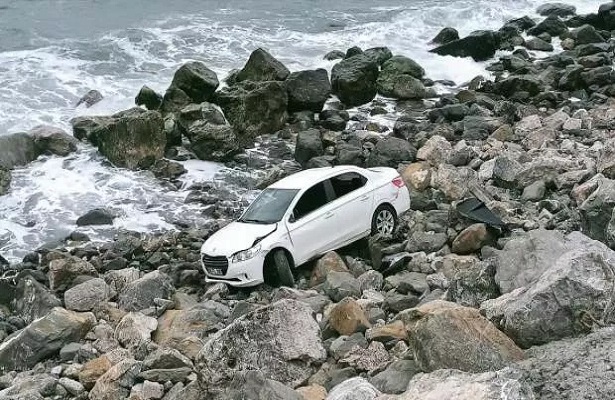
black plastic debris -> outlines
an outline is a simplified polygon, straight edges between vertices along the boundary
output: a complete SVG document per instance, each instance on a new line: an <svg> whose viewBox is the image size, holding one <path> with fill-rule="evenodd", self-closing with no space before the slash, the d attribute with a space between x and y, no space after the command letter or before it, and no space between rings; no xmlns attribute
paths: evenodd
<svg viewBox="0 0 615 400"><path fill-rule="evenodd" d="M456 205L456 209L459 214L464 217L476 222L484 223L490 226L500 228L505 227L505 223L496 215L481 201L476 198L469 198L460 202Z"/></svg>
<svg viewBox="0 0 615 400"><path fill-rule="evenodd" d="M9 261L5 259L1 254L0 256L0 267L10 266L8 265L10 265Z"/></svg>

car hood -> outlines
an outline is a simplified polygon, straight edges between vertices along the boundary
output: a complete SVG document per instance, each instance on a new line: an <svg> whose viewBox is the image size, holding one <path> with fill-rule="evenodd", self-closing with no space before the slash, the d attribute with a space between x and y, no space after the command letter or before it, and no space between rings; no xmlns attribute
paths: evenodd
<svg viewBox="0 0 615 400"><path fill-rule="evenodd" d="M219 230L206 240L202 247L201 251L206 254L214 256L220 255L229 256L237 252L251 248L256 240L265 236L273 232L276 228L276 224L260 224L233 222Z"/></svg>

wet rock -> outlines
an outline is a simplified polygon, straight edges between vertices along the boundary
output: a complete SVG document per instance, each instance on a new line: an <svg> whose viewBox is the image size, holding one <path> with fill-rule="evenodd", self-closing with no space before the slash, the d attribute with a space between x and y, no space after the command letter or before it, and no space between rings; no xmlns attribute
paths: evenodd
<svg viewBox="0 0 615 400"><path fill-rule="evenodd" d="M432 39L431 43L438 44L445 44L459 39L458 31L454 28L449 27L445 27Z"/></svg>
<svg viewBox="0 0 615 400"><path fill-rule="evenodd" d="M118 304L121 309L127 311L140 311L149 307L155 304L154 299L169 299L175 290L172 282L169 276L158 271L154 271L147 274L141 278L125 286L118 296Z"/></svg>
<svg viewBox="0 0 615 400"><path fill-rule="evenodd" d="M431 373L415 375L408 384L408 390L399 396L391 396L390 400L409 400L444 399L469 400L504 400L510 398L521 400L531 400L535 398L530 386L524 383L518 374L510 373L506 371L488 372L473 374L452 369L443 369Z"/></svg>
<svg viewBox="0 0 615 400"><path fill-rule="evenodd" d="M399 163L406 162L410 162L414 160L416 156L416 150L408 141L393 137L387 137L378 141L374 149L370 154L367 160L368 167L385 166L397 168Z"/></svg>
<svg viewBox="0 0 615 400"><path fill-rule="evenodd" d="M363 53L365 56L369 57L377 63L377 64L382 66L384 63L393 57L393 55L390 49L386 47L376 47L367 49Z"/></svg>
<svg viewBox="0 0 615 400"><path fill-rule="evenodd" d="M160 114L156 111L146 111L140 108L134 108L115 114L110 117L81 117L73 120L73 130L76 137L81 137L81 126L90 123L93 127L83 133L98 149L108 160L117 166L132 169L148 168L157 160L163 158L166 141L166 136L163 130L164 122Z"/></svg>
<svg viewBox="0 0 615 400"><path fill-rule="evenodd" d="M433 301L416 308L407 311L397 316L407 325L415 358L423 371L431 371L448 368L457 369L468 372L481 372L500 369L513 362L524 358L522 350L517 347L514 342L501 332L488 320L482 316L476 309L460 306L454 303L443 301Z"/></svg>
<svg viewBox="0 0 615 400"><path fill-rule="evenodd" d="M369 381L372 385L383 393L392 394L399 394L405 392L412 377L421 371L420 369L414 360L400 360L393 362L383 371L370 378Z"/></svg>
<svg viewBox="0 0 615 400"><path fill-rule="evenodd" d="M222 109L227 120L233 127L241 142L251 139L257 135L274 133L282 128L287 117L288 95L283 83L270 81L266 82L248 82L231 87L225 88L218 92L216 96L216 102Z"/></svg>
<svg viewBox="0 0 615 400"><path fill-rule="evenodd" d="M199 103L205 101L209 101L220 84L216 74L202 63L197 61L185 63L176 72L170 86L181 90L195 103Z"/></svg>
<svg viewBox="0 0 615 400"><path fill-rule="evenodd" d="M336 157L340 165L350 165L363 166L364 162L364 155L362 150L360 147L348 144L342 143L336 146Z"/></svg>
<svg viewBox="0 0 615 400"><path fill-rule="evenodd" d="M576 7L572 5L560 3L546 3L539 6L536 11L539 15L544 16L554 16L565 17L573 15L576 13Z"/></svg>
<svg viewBox="0 0 615 400"><path fill-rule="evenodd" d="M13 134L0 136L0 167L9 170L16 166L23 166L36 159L39 155L37 151L34 138L30 135L25 133L17 133Z"/></svg>
<svg viewBox="0 0 615 400"><path fill-rule="evenodd" d="M152 89L145 85L140 89L140 90L135 99L135 104L139 106L141 105L145 106L149 110L158 110L162 104L163 96L157 93Z"/></svg>
<svg viewBox="0 0 615 400"><path fill-rule="evenodd" d="M425 97L427 93L425 88L420 80L423 76L425 72L423 68L412 59L402 56L394 56L384 63L377 80L377 91L384 96L400 99L421 99Z"/></svg>
<svg viewBox="0 0 615 400"><path fill-rule="evenodd" d="M96 277L99 275L93 265L86 261L75 257L68 257L51 261L49 265L49 270L48 274L50 289L58 291L62 291L72 286L74 280L80 276L91 276Z"/></svg>
<svg viewBox="0 0 615 400"><path fill-rule="evenodd" d="M331 80L332 90L346 106L351 107L367 103L375 97L376 93L376 81L378 77L378 64L368 56L361 54L345 59L333 66L331 74Z"/></svg>
<svg viewBox="0 0 615 400"><path fill-rule="evenodd" d="M245 65L235 78L235 82L250 81L256 82L265 81L283 81L289 76L290 72L282 63L261 47L252 52L248 60Z"/></svg>
<svg viewBox="0 0 615 400"><path fill-rule="evenodd" d="M615 266L615 253L602 243L592 240L578 231L567 235L563 250L549 261L546 269L537 279L526 286L513 291L493 300L488 300L481 305L481 312L493 321L522 347L527 347L587 332L596 320L609 323L613 318L610 306L610 299L614 276L611 272Z"/></svg>
<svg viewBox="0 0 615 400"><path fill-rule="evenodd" d="M321 343L318 323L312 318L312 310L306 305L293 300L282 300L250 313L236 320L227 327L213 335L203 348L198 357L197 367L200 374L201 386L211 391L223 390L231 384L234 376L247 370L259 369L269 379L273 379L291 387L297 387L314 373L314 364L324 361L326 353Z"/></svg>
<svg viewBox="0 0 615 400"><path fill-rule="evenodd" d="M80 314L57 307L44 317L36 320L25 328L8 337L0 346L0 371L31 369L37 363L55 354L66 344L81 340L94 324L95 319L93 315L88 313Z"/></svg>
<svg viewBox="0 0 615 400"><path fill-rule="evenodd" d="M330 61L338 59L343 59L345 55L345 53L339 50L335 50L327 53L323 58L324 59Z"/></svg>
<svg viewBox="0 0 615 400"><path fill-rule="evenodd" d="M164 159L156 161L154 165L149 169L154 173L157 178L175 180L180 176L187 172L187 171L183 165L177 162L172 161Z"/></svg>
<svg viewBox="0 0 615 400"><path fill-rule="evenodd" d="M97 380L95 385L91 390L88 397L91 400L113 400L125 398L129 395L130 389L135 383L141 367L141 363L131 359L126 359L118 363L112 367L103 375Z"/></svg>
<svg viewBox="0 0 615 400"><path fill-rule="evenodd" d="M485 224L474 224L461 231L453 241L451 250L455 253L463 255L471 253L481 249L481 248L492 240L492 236Z"/></svg>
<svg viewBox="0 0 615 400"><path fill-rule="evenodd" d="M308 110L317 113L321 111L331 92L331 84L326 70L322 69L308 70L291 73L285 82L286 89L288 93L288 111L291 112Z"/></svg>
<svg viewBox="0 0 615 400"><path fill-rule="evenodd" d="M554 50L554 48L552 44L545 41L541 39L536 37L536 38L529 39L525 41L525 47L530 50L543 51L549 52Z"/></svg>
<svg viewBox="0 0 615 400"><path fill-rule="evenodd" d="M309 160L324 154L323 144L320 132L316 129L310 129L298 133L296 142L295 155L295 160L302 165L306 165Z"/></svg>
<svg viewBox="0 0 615 400"><path fill-rule="evenodd" d="M75 107L79 107L83 103L87 109L88 108L99 102L103 100L103 95L97 90L92 90L88 91L85 95L82 96L76 104Z"/></svg>
<svg viewBox="0 0 615 400"><path fill-rule="evenodd" d="M62 129L50 126L42 125L38 125L27 133L34 138L34 143L38 154L52 154L60 156L66 156L76 151L78 141L72 136L68 134Z"/></svg>
<svg viewBox="0 0 615 400"><path fill-rule="evenodd" d="M237 137L233 129L230 125L213 124L206 121L202 120L191 124L189 129L186 134L191 143L190 147L199 159L210 161L225 161L230 159L241 150L241 146Z"/></svg>
<svg viewBox="0 0 615 400"><path fill-rule="evenodd" d="M552 36L557 36L568 31L568 27L566 25L558 16L552 15L547 18L528 30L527 33L530 35L537 36L541 34L546 32Z"/></svg>
<svg viewBox="0 0 615 400"><path fill-rule="evenodd" d="M66 309L77 311L90 311L101 305L105 302L113 298L116 294L107 284L102 278L94 278L71 288L64 293L64 301Z"/></svg>
<svg viewBox="0 0 615 400"><path fill-rule="evenodd" d="M569 32L571 37L575 42L576 46L593 43L600 43L604 42L604 38L599 34L593 26L586 24L573 30Z"/></svg>
<svg viewBox="0 0 615 400"><path fill-rule="evenodd" d="M356 332L361 332L370 327L371 325L367 319L364 311L358 303L353 298L344 298L338 304L334 305L329 314L329 325L337 332L341 335L349 336Z"/></svg>
<svg viewBox="0 0 615 400"><path fill-rule="evenodd" d="M97 208L89 211L85 214L79 217L76 222L77 226L105 225L112 225L115 218L115 215L110 211L106 209L101 208Z"/></svg>
<svg viewBox="0 0 615 400"><path fill-rule="evenodd" d="M185 107L194 102L184 91L174 86L170 86L166 91L163 98L162 103L159 109L160 113L164 116L167 117L173 113L177 112L181 110Z"/></svg>
<svg viewBox="0 0 615 400"><path fill-rule="evenodd" d="M429 51L441 55L449 55L457 57L471 57L476 61L483 61L493 57L499 45L497 35L492 31L487 31L486 30L473 32L469 35L463 38L451 41L447 43L435 48Z"/></svg>
<svg viewBox="0 0 615 400"><path fill-rule="evenodd" d="M507 97L511 97L520 92L526 92L531 96L535 96L543 90L543 83L534 76L530 75L512 75L497 82L494 86L494 92Z"/></svg>
<svg viewBox="0 0 615 400"><path fill-rule="evenodd" d="M50 291L43 285L38 282L30 275L26 275L21 277L18 283L14 294L12 294L11 309L24 320L28 324L39 318L43 317L56 307L61 306L61 301Z"/></svg>
<svg viewBox="0 0 615 400"><path fill-rule="evenodd" d="M326 399L327 400L375 400L382 394L365 379L360 377L355 378L349 379L335 386L330 392Z"/></svg>

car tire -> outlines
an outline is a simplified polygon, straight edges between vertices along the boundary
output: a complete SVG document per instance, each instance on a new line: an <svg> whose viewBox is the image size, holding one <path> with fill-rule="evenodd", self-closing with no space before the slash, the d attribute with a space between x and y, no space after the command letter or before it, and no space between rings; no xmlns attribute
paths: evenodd
<svg viewBox="0 0 615 400"><path fill-rule="evenodd" d="M392 206L384 204L378 207L375 211L372 218L372 235L378 235L386 237L388 236L392 236L396 229L398 224L398 220L396 212Z"/></svg>
<svg viewBox="0 0 615 400"><path fill-rule="evenodd" d="M276 250L271 256L270 263L266 266L265 277L266 283L272 286L282 286L293 287L295 283L291 268L291 265L286 254L283 250Z"/></svg>

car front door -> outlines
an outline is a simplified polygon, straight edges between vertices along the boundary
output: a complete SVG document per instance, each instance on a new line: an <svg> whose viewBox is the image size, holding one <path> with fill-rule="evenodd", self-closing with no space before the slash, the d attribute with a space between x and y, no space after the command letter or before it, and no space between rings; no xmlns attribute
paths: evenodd
<svg viewBox="0 0 615 400"><path fill-rule="evenodd" d="M295 263L299 265L320 254L330 241L334 240L336 234L334 213L332 213L329 206L334 197L329 181L325 180L311 187L303 193L293 208L292 217L287 223L288 228L294 251Z"/></svg>
<svg viewBox="0 0 615 400"><path fill-rule="evenodd" d="M339 242L335 243L336 247L360 236L371 229L371 213L373 205L373 197L368 185L368 181L366 177L356 172L345 172L330 179L331 184L336 196L336 200L331 203L333 213L335 214L335 221L338 231L342 234L338 237Z"/></svg>

